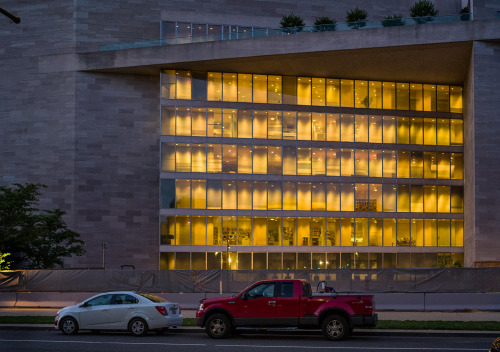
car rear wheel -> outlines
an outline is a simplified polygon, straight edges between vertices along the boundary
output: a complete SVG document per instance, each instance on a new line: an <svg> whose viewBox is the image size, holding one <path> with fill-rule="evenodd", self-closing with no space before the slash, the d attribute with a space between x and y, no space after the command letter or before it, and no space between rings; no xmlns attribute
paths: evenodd
<svg viewBox="0 0 500 352"><path fill-rule="evenodd" d="M229 319L226 315L222 314L214 314L207 319L205 326L207 334L212 338L217 339L221 339L229 337L232 329L231 324Z"/></svg>
<svg viewBox="0 0 500 352"><path fill-rule="evenodd" d="M76 319L75 319L71 317L66 317L68 318L63 318L59 324L61 330L63 334L68 335L73 335L77 333L79 329L78 323L77 323Z"/></svg>
<svg viewBox="0 0 500 352"><path fill-rule="evenodd" d="M148 332L149 329L147 323L141 318L135 318L130 321L129 326L129 332L134 336L145 336Z"/></svg>
<svg viewBox="0 0 500 352"><path fill-rule="evenodd" d="M330 340L340 340L346 337L349 333L349 327L347 322L345 318L339 315L330 315L323 321L322 328L323 335Z"/></svg>

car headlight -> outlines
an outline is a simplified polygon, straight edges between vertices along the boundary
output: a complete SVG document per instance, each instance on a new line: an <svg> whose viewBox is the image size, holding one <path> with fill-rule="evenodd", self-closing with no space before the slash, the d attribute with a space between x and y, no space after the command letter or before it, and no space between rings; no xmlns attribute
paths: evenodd
<svg viewBox="0 0 500 352"><path fill-rule="evenodd" d="M198 310L201 311L204 309L204 304L202 303L200 303Z"/></svg>

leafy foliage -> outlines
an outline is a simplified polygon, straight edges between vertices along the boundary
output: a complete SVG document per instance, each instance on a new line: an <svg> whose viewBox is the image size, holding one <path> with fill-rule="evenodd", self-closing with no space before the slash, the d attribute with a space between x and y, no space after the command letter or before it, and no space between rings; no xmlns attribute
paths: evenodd
<svg viewBox="0 0 500 352"><path fill-rule="evenodd" d="M348 21L348 25L357 29L358 28L365 26L365 22L363 22L367 17L368 13L366 10L360 9L357 6L356 8L349 11L347 11L346 20L347 23Z"/></svg>
<svg viewBox="0 0 500 352"><path fill-rule="evenodd" d="M336 21L326 16L321 16L323 17L316 18L314 23L315 29L315 31L334 31L336 28Z"/></svg>
<svg viewBox="0 0 500 352"><path fill-rule="evenodd" d="M419 0L412 5L409 10L411 15L409 16L414 17L435 16L439 15L439 10L436 9L434 4L432 1L428 0Z"/></svg>
<svg viewBox="0 0 500 352"><path fill-rule="evenodd" d="M9 270L12 263L12 261L9 261L5 258L11 255L11 253L1 253L0 251L0 270Z"/></svg>
<svg viewBox="0 0 500 352"><path fill-rule="evenodd" d="M405 20L403 19L402 15L398 14L394 14L391 16L386 16L382 21L382 25L385 27L398 26L402 26L405 24Z"/></svg>
<svg viewBox="0 0 500 352"><path fill-rule="evenodd" d="M69 229L62 218L66 213L58 209L50 210L37 210L40 193L39 189L46 186L39 184L15 184L15 188L0 187L0 253L12 253L12 265L18 267L25 267L31 269L53 268L57 266L63 266L63 258L74 255L81 256L86 252L83 248L84 242L79 238L79 234Z"/></svg>
<svg viewBox="0 0 500 352"><path fill-rule="evenodd" d="M281 20L280 22L281 28L301 27L305 26L305 24L303 20L300 16L296 16L293 12L291 14L287 15L283 15Z"/></svg>

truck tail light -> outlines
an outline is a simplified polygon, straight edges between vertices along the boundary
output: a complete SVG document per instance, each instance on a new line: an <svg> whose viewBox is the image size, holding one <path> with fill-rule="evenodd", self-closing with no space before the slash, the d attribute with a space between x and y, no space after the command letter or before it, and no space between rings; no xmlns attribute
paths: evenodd
<svg viewBox="0 0 500 352"><path fill-rule="evenodd" d="M155 307L159 313L163 315L163 316L167 316L168 314L166 307L162 306L155 306Z"/></svg>

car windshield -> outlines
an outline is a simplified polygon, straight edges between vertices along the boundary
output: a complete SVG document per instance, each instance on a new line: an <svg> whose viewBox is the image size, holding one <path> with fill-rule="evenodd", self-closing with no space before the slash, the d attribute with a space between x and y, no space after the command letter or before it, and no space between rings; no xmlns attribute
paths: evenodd
<svg viewBox="0 0 500 352"><path fill-rule="evenodd" d="M154 295L142 293L137 293L141 296L146 298L155 303L159 303L168 302L168 301L160 297Z"/></svg>

